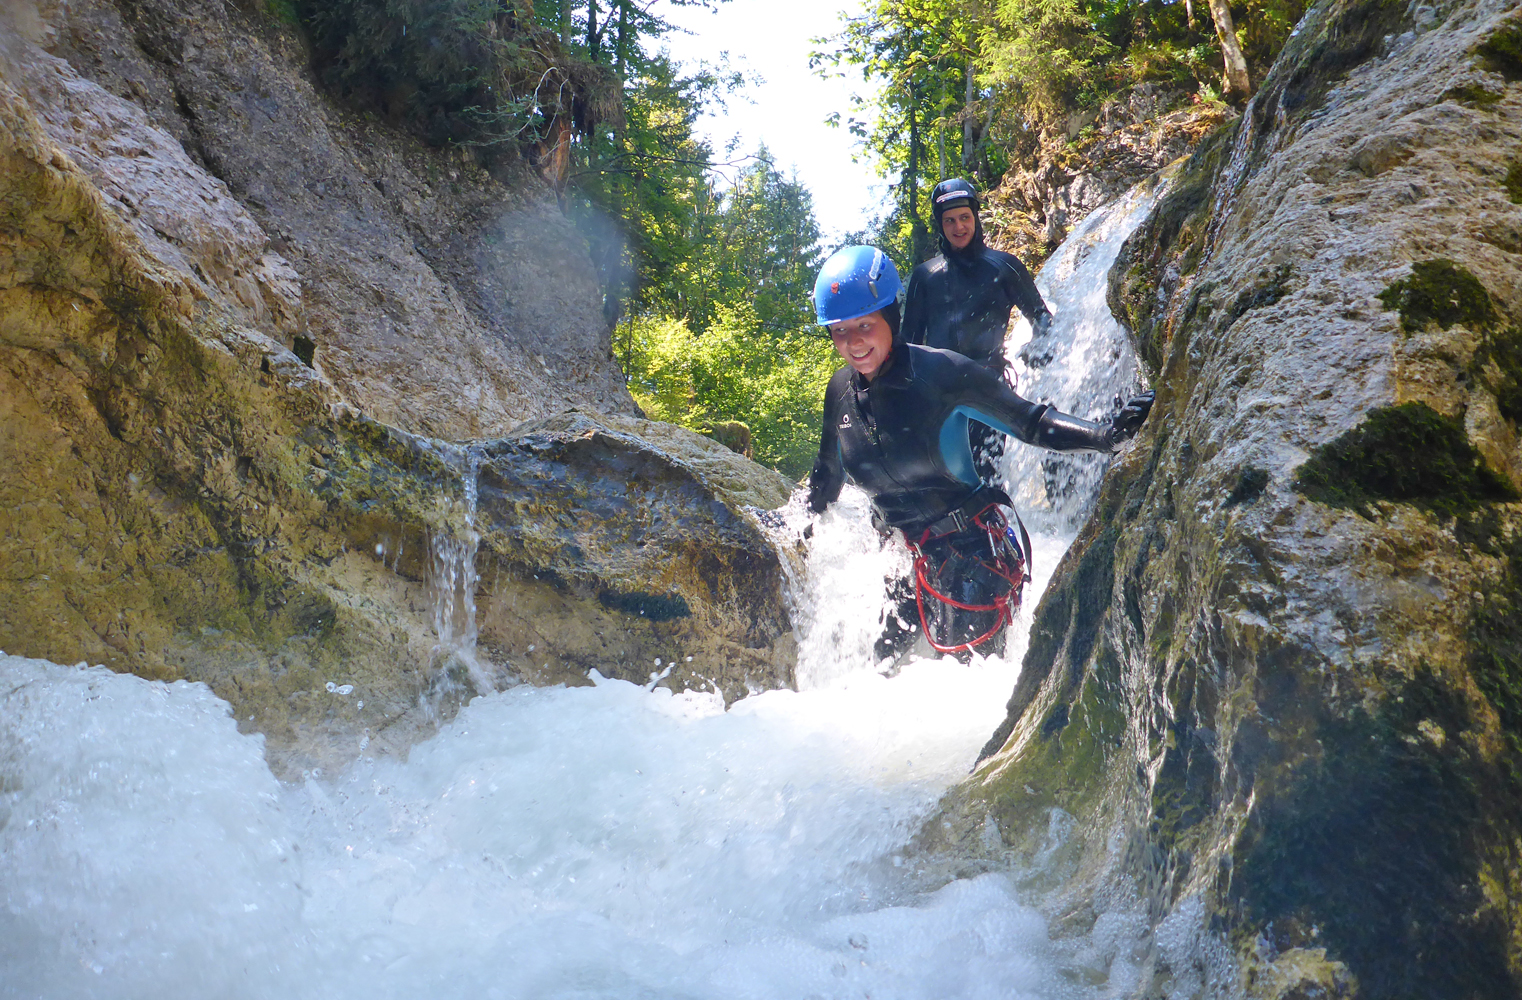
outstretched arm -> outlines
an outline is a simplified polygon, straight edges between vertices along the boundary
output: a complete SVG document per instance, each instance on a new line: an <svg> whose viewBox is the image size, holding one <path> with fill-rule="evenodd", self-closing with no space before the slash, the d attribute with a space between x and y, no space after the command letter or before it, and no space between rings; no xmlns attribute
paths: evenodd
<svg viewBox="0 0 1522 1000"><path fill-rule="evenodd" d="M1150 410L1153 397L1151 392L1135 397L1110 422L1093 422L1064 413L1046 404L1035 404L1019 396L995 375L973 362L959 362L959 392L955 403L969 416L1030 444L1056 451L1090 451L1110 453L1136 433Z"/></svg>

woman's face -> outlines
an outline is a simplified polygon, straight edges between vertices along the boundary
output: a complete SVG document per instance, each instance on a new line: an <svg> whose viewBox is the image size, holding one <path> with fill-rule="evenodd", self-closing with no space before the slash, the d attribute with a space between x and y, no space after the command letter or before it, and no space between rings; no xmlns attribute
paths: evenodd
<svg viewBox="0 0 1522 1000"><path fill-rule="evenodd" d="M830 324L828 328L836 351L865 379L870 381L888 360L892 344L892 329L880 311L865 316Z"/></svg>

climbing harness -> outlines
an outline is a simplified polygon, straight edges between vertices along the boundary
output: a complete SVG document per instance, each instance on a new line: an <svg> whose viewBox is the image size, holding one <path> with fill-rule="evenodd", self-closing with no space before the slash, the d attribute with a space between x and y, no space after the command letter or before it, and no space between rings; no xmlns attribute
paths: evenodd
<svg viewBox="0 0 1522 1000"><path fill-rule="evenodd" d="M1018 536L997 502L991 502L969 517L960 509L954 510L944 518L923 529L918 538L905 537L914 556L915 597L923 634L933 649L942 653L958 653L972 650L997 635L1012 622L1021 602L1021 593L1028 574L1030 546L1028 535L1017 514ZM949 555L933 567L933 575L938 584L947 564L958 559L971 562L1008 586L988 604L967 603L941 592L926 574L934 561L924 548L930 542L968 533L972 527L981 530L988 540L988 557L974 556L951 545ZM926 607L926 594L947 607L973 613L997 613L993 625L979 636L959 644L945 645L937 642L930 627Z"/></svg>

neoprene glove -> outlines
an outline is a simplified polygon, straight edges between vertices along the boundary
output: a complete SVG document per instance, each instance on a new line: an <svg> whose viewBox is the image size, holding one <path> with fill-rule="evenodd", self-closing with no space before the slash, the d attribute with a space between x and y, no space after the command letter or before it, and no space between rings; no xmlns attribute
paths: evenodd
<svg viewBox="0 0 1522 1000"><path fill-rule="evenodd" d="M1133 397L1111 418L1110 437L1115 447L1130 439L1135 435L1147 418L1155 399L1155 392L1149 391Z"/></svg>

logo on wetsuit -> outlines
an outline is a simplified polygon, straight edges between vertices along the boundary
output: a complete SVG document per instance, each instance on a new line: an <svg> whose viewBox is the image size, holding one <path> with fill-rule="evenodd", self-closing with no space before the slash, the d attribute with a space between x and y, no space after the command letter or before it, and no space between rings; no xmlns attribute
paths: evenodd
<svg viewBox="0 0 1522 1000"><path fill-rule="evenodd" d="M851 419L849 413L847 413L842 415L841 421L839 425L841 429L848 428L851 424Z"/></svg>

